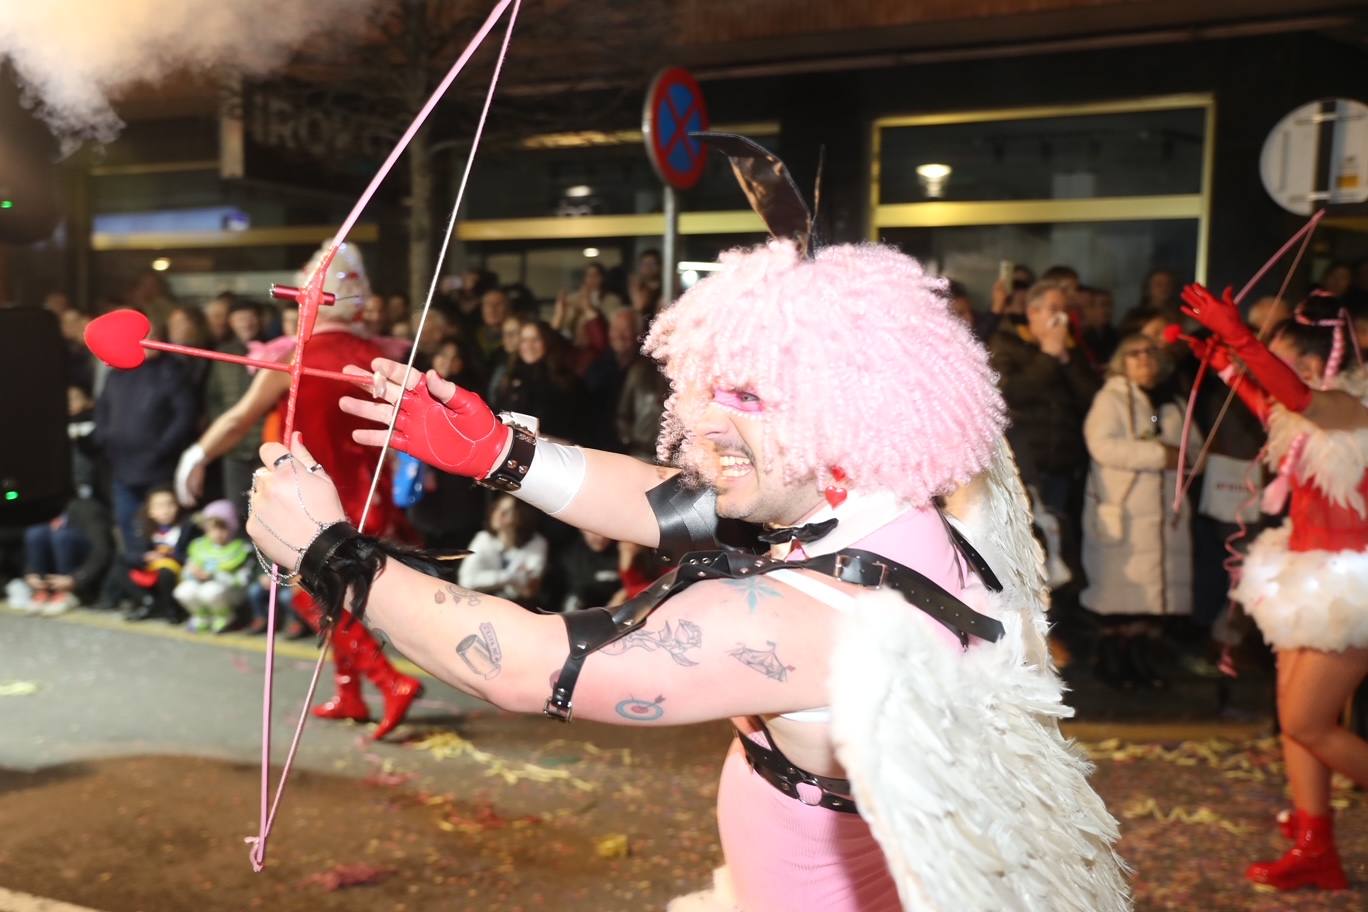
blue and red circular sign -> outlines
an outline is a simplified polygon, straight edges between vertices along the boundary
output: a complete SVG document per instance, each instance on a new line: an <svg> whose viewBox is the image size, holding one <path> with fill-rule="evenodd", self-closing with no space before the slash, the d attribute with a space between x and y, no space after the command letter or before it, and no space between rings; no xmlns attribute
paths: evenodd
<svg viewBox="0 0 1368 912"><path fill-rule="evenodd" d="M707 131L709 124L705 102L699 85L689 72L680 67L670 67L657 74L647 92L643 115L642 131L649 159L661 179L676 189L690 189L700 180L706 161L706 146L688 135L692 132Z"/></svg>

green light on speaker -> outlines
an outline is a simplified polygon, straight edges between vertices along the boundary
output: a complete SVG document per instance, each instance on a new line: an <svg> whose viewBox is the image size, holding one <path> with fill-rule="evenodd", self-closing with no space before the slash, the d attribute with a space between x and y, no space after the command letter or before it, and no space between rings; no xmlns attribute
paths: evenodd
<svg viewBox="0 0 1368 912"><path fill-rule="evenodd" d="M19 500L19 492L11 490L12 491L6 491L4 496L6 501L10 501L11 502Z"/></svg>
<svg viewBox="0 0 1368 912"><path fill-rule="evenodd" d="M11 209L14 205L14 201L7 199L3 199L5 200L0 200L0 209Z"/></svg>

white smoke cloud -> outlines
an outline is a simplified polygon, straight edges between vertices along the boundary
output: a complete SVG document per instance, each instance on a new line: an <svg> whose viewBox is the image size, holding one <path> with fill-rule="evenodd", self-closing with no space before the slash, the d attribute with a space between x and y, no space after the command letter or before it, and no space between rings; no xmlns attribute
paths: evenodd
<svg viewBox="0 0 1368 912"><path fill-rule="evenodd" d="M8 58L26 94L26 99L59 135L110 139L122 125L110 104L110 97L139 83L158 83L170 75L192 70L263 74L281 66L305 41L324 40L359 26L374 0L0 0L0 61Z"/></svg>

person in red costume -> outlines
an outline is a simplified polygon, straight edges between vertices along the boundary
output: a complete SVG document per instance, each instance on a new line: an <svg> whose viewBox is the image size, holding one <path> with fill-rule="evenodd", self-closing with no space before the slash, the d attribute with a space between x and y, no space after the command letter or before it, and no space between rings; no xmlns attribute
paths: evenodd
<svg viewBox="0 0 1368 912"><path fill-rule="evenodd" d="M372 716L360 690L362 677L370 680L383 696L385 710L371 737L379 741L401 724L423 689L419 681L401 673L383 656L383 646L346 611L328 631L335 665L336 696L312 710L317 718L369 722ZM349 518L360 519L375 469L374 450L352 441L352 431L369 425L335 409L340 384L334 380L303 376L299 388L294 427L334 483ZM383 352L353 319L369 289L360 255L353 245L342 245L324 289L337 295L336 303L321 308L304 356L310 366L336 371L349 364L366 363ZM243 397L219 418L182 457L177 473L177 493L184 501L199 497L206 463L228 452L273 409L284 415L291 376L277 371L260 371ZM390 534L398 513L391 500L392 487L383 469L365 528L376 534ZM317 629L321 613L309 594L301 590L294 595L293 611ZM299 276L297 284L303 287L314 268L321 251Z"/></svg>
<svg viewBox="0 0 1368 912"><path fill-rule="evenodd" d="M1279 476L1265 493L1265 510L1278 513L1288 493L1292 497L1288 522L1265 532L1253 542L1231 596L1244 605L1278 655L1277 696L1285 761L1294 808L1282 821L1283 832L1295 842L1280 859L1252 864L1245 873L1251 881L1286 891L1308 886L1345 890L1347 882L1334 841L1330 801L1331 771L1337 771L1368 788L1368 743L1338 724L1341 710L1368 672L1368 378L1354 343L1352 323L1333 298L1313 297L1274 330L1266 347L1243 321L1229 290L1219 299L1197 284L1183 290L1184 312L1213 331L1213 340L1188 340L1199 357L1210 354L1211 364L1269 429L1268 460ZM1238 375L1234 357L1248 370Z"/></svg>

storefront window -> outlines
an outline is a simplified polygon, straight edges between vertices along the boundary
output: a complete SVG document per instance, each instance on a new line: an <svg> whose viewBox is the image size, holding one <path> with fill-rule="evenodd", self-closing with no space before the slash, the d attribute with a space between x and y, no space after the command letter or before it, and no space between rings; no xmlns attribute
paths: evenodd
<svg viewBox="0 0 1368 912"><path fill-rule="evenodd" d="M937 228L887 229L880 237L922 262L929 270L956 280L967 286L976 309L988 309L992 287L1003 262L1028 266L1037 274L1056 264L1070 265L1079 271L1085 284L1112 292L1116 318L1139 302L1142 283L1153 268L1172 270L1183 282L1195 275L1198 225L1197 219L1143 221L1072 222L1055 224L995 225Z"/></svg>
<svg viewBox="0 0 1368 912"><path fill-rule="evenodd" d="M524 149L482 159L470 185L466 217L475 220L658 213L663 210L663 187L648 160L640 138L630 141L573 148ZM709 155L698 185L678 195L681 211L719 211L740 209L744 204L727 161L722 155ZM776 131L750 136L762 145L773 149L778 138Z"/></svg>
<svg viewBox="0 0 1368 912"><path fill-rule="evenodd" d="M887 117L873 123L870 237L898 245L933 269L965 283L979 307L987 307L1002 263L1025 264L1037 274L1055 264L1074 267L1085 284L1112 290L1118 314L1138 302L1140 285L1151 268L1171 269L1183 281L1205 279L1213 110L1210 96L1190 95L1066 106Z"/></svg>
<svg viewBox="0 0 1368 912"><path fill-rule="evenodd" d="M882 131L879 199L883 203L924 201L1066 199L1200 193L1204 130L1204 109L1184 109L915 126L891 127ZM936 165L949 169L943 175Z"/></svg>

